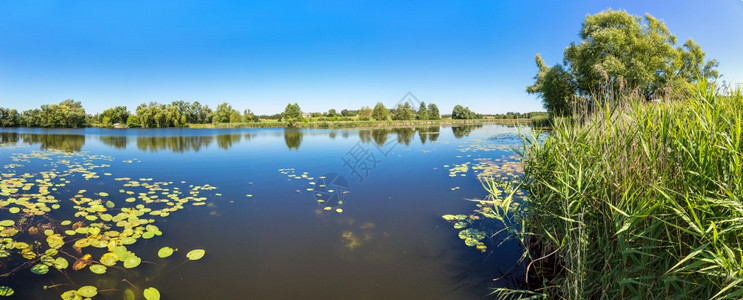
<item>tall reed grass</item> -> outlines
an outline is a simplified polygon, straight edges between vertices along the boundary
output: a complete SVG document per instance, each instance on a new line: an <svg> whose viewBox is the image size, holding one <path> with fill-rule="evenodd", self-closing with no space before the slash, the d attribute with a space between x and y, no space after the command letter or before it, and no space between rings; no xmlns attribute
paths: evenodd
<svg viewBox="0 0 743 300"><path fill-rule="evenodd" d="M493 196L489 201L498 217L514 229L509 231L522 242L526 250L530 291L495 290L501 298L534 297L577 299L632 298L743 299L743 141L743 95L740 90L723 92L712 84L702 82L691 86L684 99L666 102L629 101L632 97L628 92L619 102L612 99L593 100L591 112L580 119L555 119L550 136L538 140L538 134L525 137L522 152L524 175L520 186L529 196L519 202L504 198L514 195L502 192L510 184L486 180L484 184Z"/></svg>

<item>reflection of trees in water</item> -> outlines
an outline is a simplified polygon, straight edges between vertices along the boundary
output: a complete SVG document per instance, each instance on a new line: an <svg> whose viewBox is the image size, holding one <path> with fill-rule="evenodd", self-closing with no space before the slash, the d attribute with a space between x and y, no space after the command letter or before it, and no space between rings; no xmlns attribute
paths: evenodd
<svg viewBox="0 0 743 300"><path fill-rule="evenodd" d="M235 144L239 143L243 137L243 135L239 134L224 134L222 135L217 135L216 137L216 141L219 148L222 149L226 150L230 148ZM245 137L246 139L250 139L251 136L246 134Z"/></svg>
<svg viewBox="0 0 743 300"><path fill-rule="evenodd" d="M370 143L372 139L371 130L367 130L363 129L358 131L359 138L362 143L366 144Z"/></svg>
<svg viewBox="0 0 743 300"><path fill-rule="evenodd" d="M136 140L138 150L155 152L161 150L170 150L174 152L198 151L202 148L205 148L213 142L214 138L213 136L161 136L157 137L137 137Z"/></svg>
<svg viewBox="0 0 743 300"><path fill-rule="evenodd" d="M388 135L390 134L390 130L386 129L372 129L371 134L372 138L374 141L378 146L382 146L386 143Z"/></svg>
<svg viewBox="0 0 743 300"><path fill-rule="evenodd" d="M20 141L29 145L40 144L40 148L46 150L52 149L57 150L76 152L80 151L85 143L85 135L59 134L32 134L18 133L2 132L0 135L0 140L4 143L16 143Z"/></svg>
<svg viewBox="0 0 743 300"><path fill-rule="evenodd" d="M440 133L440 127L438 126L435 126L431 127L420 127L415 129L418 133L421 144L424 144L428 141L433 142L437 141L438 138Z"/></svg>
<svg viewBox="0 0 743 300"><path fill-rule="evenodd" d="M411 128L394 128L393 130L397 136L398 144L402 144L409 145L415 132L415 129Z"/></svg>
<svg viewBox="0 0 743 300"><path fill-rule="evenodd" d="M337 131L335 130L330 130L328 133L329 138L334 139L335 139L337 135Z"/></svg>
<svg viewBox="0 0 743 300"><path fill-rule="evenodd" d="M125 136L100 136L99 139L102 143L108 146L118 149L125 149L127 145L127 137Z"/></svg>
<svg viewBox="0 0 743 300"><path fill-rule="evenodd" d="M285 129L284 132L284 136L285 142L287 146L290 150L293 149L298 150L299 147L302 141L304 133L300 130L296 129Z"/></svg>
<svg viewBox="0 0 743 300"><path fill-rule="evenodd" d="M483 125L460 125L462 126L458 126L452 127L452 131L454 136L458 139L469 135L474 130L483 127Z"/></svg>

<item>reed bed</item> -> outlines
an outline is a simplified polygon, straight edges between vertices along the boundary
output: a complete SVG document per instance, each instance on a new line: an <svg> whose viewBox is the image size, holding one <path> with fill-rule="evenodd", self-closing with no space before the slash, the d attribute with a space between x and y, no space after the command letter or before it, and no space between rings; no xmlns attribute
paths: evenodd
<svg viewBox="0 0 743 300"><path fill-rule="evenodd" d="M553 120L553 129L548 137L539 139L538 132L525 137L521 153L524 166L523 180L519 183L500 183L488 178L483 182L491 194L490 203L500 219L510 227L510 237L518 238L524 247L528 273L528 290L496 289L495 294L502 298L543 298L585 299L632 298L738 299L743 297L743 146L743 94L739 91L722 91L710 83L702 82L688 87L688 91L679 100L650 102L635 100L631 93L594 100L586 106L590 112L574 118ZM511 200L514 184L526 191L528 196L518 201Z"/></svg>

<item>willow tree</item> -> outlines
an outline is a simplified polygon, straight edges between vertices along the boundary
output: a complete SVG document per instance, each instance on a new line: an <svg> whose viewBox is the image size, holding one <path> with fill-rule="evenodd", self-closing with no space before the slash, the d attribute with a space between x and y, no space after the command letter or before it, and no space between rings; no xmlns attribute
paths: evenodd
<svg viewBox="0 0 743 300"><path fill-rule="evenodd" d="M662 21L648 14L643 17L631 15L625 11L609 9L585 18L579 34L581 40L570 44L565 50L562 64L548 67L538 54L536 60L539 69L533 85L527 87L527 92L537 94L543 99L546 108L555 113L565 113L566 100L574 96L589 96L622 89L639 91L649 100L655 98L666 88L682 86L683 81L694 82L700 79L713 80L719 77L716 60L705 60L705 52L690 39L681 46L677 46L675 37ZM572 96L566 97L566 92Z"/></svg>

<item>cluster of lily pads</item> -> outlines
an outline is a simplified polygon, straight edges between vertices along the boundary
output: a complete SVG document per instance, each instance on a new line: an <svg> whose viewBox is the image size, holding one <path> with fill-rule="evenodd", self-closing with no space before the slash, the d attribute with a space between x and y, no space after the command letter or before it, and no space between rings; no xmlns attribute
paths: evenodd
<svg viewBox="0 0 743 300"><path fill-rule="evenodd" d="M325 180L327 176L319 176L316 178L309 175L309 172L303 172L299 175L294 168L286 168L284 169L277 169L280 173L287 176L291 182L291 180L298 180L305 192L312 192L318 204L322 207L324 211L334 211L341 214L343 210L340 206L344 205L344 200L349 192L348 187L337 187L329 186ZM338 199L337 202L333 203L327 202L334 196ZM302 192L302 189L297 189L297 192ZM306 187L301 183L307 183Z"/></svg>
<svg viewBox="0 0 743 300"><path fill-rule="evenodd" d="M124 177L115 178L114 182L121 184L117 194L111 182L106 182L107 191L92 192L81 188L74 193L70 186L73 182L98 180L103 176L113 176L104 170L115 160L111 156L93 155L56 151L34 151L30 153L16 153L9 156L14 163L3 166L4 171L0 175L0 265L2 272L0 279L25 270L41 276L54 269L68 276L66 272L86 269L95 274L106 274L110 268L122 270L136 268L142 263L142 259L127 247L140 241L154 238L163 234L155 222L190 205L195 206L204 205L209 198L204 195L217 188L210 185L187 185L183 180L179 183L154 181L151 177L135 179ZM61 293L62 299L82 299L94 297L100 292L96 287L88 285ZM195 249L185 254L188 260L200 260L206 252L202 249ZM146 300L159 299L159 291L151 287L142 292ZM164 247L157 252L160 258L169 257L176 249ZM10 287L0 285L0 296L10 296L16 292ZM133 291L126 289L124 299L134 299ZM33 171L22 173L27 163ZM123 162L132 163L139 160L132 159Z"/></svg>
<svg viewBox="0 0 743 300"><path fill-rule="evenodd" d="M474 200L477 207L471 214L452 214L442 215L443 219L451 223L454 229L459 230L458 236L464 241L465 245L476 248L482 252L486 251L487 247L483 241L490 233L476 228L487 228L480 223L485 219L500 219L509 212L498 211L498 207L503 207L502 202L508 201L508 205L518 205L513 203L517 199L524 196L524 192L519 189L510 190L511 184L498 187L486 185L493 182L515 182L523 172L520 157L511 151L510 155L502 155L498 158L480 157L459 164L443 165L449 172L449 177L466 176L471 170L477 179L484 183L487 189L495 194L484 200ZM460 146L459 151L470 153L465 157L478 156L483 156L477 152L508 151L513 146L480 140L476 140L465 146ZM500 197L508 186L508 196ZM456 158L465 158L461 154ZM460 187L453 187L452 192Z"/></svg>

